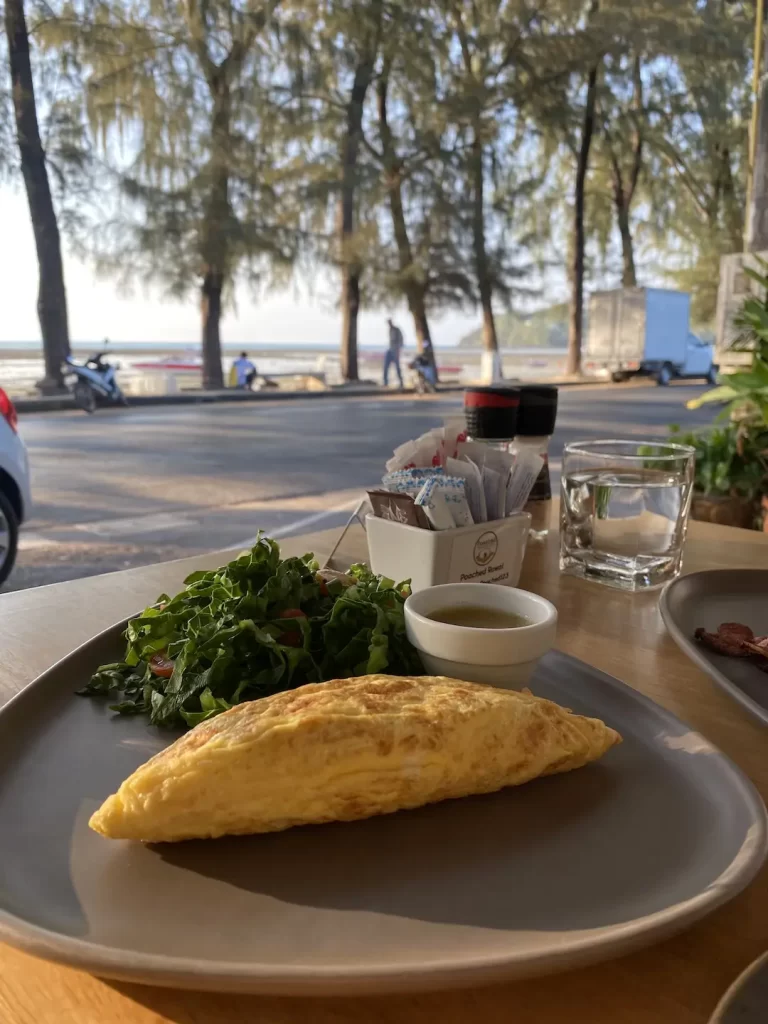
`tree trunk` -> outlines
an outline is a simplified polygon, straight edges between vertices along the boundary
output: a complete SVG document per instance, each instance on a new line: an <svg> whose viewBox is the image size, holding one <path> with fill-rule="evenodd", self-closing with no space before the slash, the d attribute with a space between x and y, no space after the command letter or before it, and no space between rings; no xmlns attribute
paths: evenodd
<svg viewBox="0 0 768 1024"><path fill-rule="evenodd" d="M346 110L346 124L342 147L342 174L339 210L339 243L342 274L342 317L341 366L342 376L345 381L359 380L358 361L358 316L360 305L360 278L362 271L358 254L354 251L355 213L358 156L362 135L363 110L366 96L374 71L382 13L382 1L378 0L373 9L374 20L373 37L358 61Z"/></svg>
<svg viewBox="0 0 768 1024"><path fill-rule="evenodd" d="M630 206L634 190L634 184L630 183L629 189L625 186L622 171L617 157L609 141L611 165L612 169L612 187L614 207L621 241L622 253L622 287L637 287L636 271L634 259L634 248L630 220ZM636 184L636 175L633 180Z"/></svg>
<svg viewBox="0 0 768 1024"><path fill-rule="evenodd" d="M417 345L417 349L421 354L427 347L431 351L432 342L431 333L426 310L426 289L420 285L414 285L409 288L407 297L409 309L413 320ZM434 355L432 351L432 361L434 364Z"/></svg>
<svg viewBox="0 0 768 1024"><path fill-rule="evenodd" d="M628 206L622 196L616 195L615 201L617 220L621 239L622 253L622 287L637 287L637 280L634 258L633 243L631 232Z"/></svg>
<svg viewBox="0 0 768 1024"><path fill-rule="evenodd" d="M728 147L724 147L722 155L723 167L723 199L726 231L729 239L731 253L742 251L744 245L743 224L743 213L735 194L730 151Z"/></svg>
<svg viewBox="0 0 768 1024"><path fill-rule="evenodd" d="M747 215L747 236L744 248L749 252L761 251L768 248L768 74L765 73L768 68L768 32L765 32L763 46L763 72L759 81L759 94L757 100L757 115L754 163Z"/></svg>
<svg viewBox="0 0 768 1024"><path fill-rule="evenodd" d="M341 374L344 381L359 381L358 352L358 317L360 306L360 274L352 265L342 264L342 294L341 298L342 316Z"/></svg>
<svg viewBox="0 0 768 1024"><path fill-rule="evenodd" d="M360 277L362 269L357 256L353 251L355 226L355 208L357 177L357 162L361 138L364 102L373 72L373 59L367 54L357 66L346 113L346 128L342 150L342 177L339 216L339 234L342 275L342 319L341 364L342 377L346 382L359 380L358 361L358 316L360 304Z"/></svg>
<svg viewBox="0 0 768 1024"><path fill-rule="evenodd" d="M387 117L387 98L389 61L387 61L378 82L377 96L380 136L384 161L384 172L397 251L403 290L414 325L417 349L420 353L427 349L435 376L437 381L437 369L426 308L427 283L420 276L414 264L404 211L402 193L402 167L396 152Z"/></svg>
<svg viewBox="0 0 768 1024"><path fill-rule="evenodd" d="M486 244L484 210L484 178L482 144L480 136L479 125L475 125L471 147L470 161L472 185L472 237L475 271L483 320L482 337L485 350L494 353L498 351L498 342L492 305L492 285L488 263Z"/></svg>
<svg viewBox="0 0 768 1024"><path fill-rule="evenodd" d="M498 342L492 305L493 287L488 263L485 231L484 182L482 126L482 102L480 98L481 85L476 78L473 56L468 34L464 26L462 15L462 5L457 5L456 22L464 69L471 87L469 97L472 104L472 133L469 160L469 177L471 194L473 262L483 320L482 334L484 350L492 355L494 370L500 372L497 355Z"/></svg>
<svg viewBox="0 0 768 1024"><path fill-rule="evenodd" d="M575 375L581 371L581 353L583 329L583 299L585 232L584 224L585 186L589 162L589 154L594 131L598 67L596 63L590 70L587 83L587 91L581 140L577 161L574 203L573 238L571 277L571 293L568 346L566 373Z"/></svg>
<svg viewBox="0 0 768 1024"><path fill-rule="evenodd" d="M35 241L39 272L39 286L37 308L43 342L45 378L40 385L44 391L63 390L61 363L70 350L66 296L60 238L47 172L45 156L40 137L30 58L29 41L22 0L5 0L5 26L7 37L15 119L21 166Z"/></svg>
<svg viewBox="0 0 768 1024"><path fill-rule="evenodd" d="M634 136L633 140L632 161L628 181L625 183L618 160L612 149L614 199L622 247L622 258L623 264L622 283L623 287L637 287L637 281L634 257L634 248L630 220L630 211L642 168L643 156L643 121L645 114L640 55L634 55L633 64Z"/></svg>
<svg viewBox="0 0 768 1024"><path fill-rule="evenodd" d="M201 288L203 370L203 388L213 390L222 389L224 385L221 357L220 322L222 315L222 295L229 267L229 235L232 220L229 199L229 173L228 158L230 139L231 99L227 77L228 69L226 62L219 66L207 66L207 80L213 103L211 127L211 158L209 163L210 189L201 230L200 249L203 262L203 279Z"/></svg>
<svg viewBox="0 0 768 1024"><path fill-rule="evenodd" d="M203 368L202 379L203 388L209 390L222 389L224 385L222 371L220 329L222 302L223 278L221 274L208 267L205 272L201 289L202 335Z"/></svg>

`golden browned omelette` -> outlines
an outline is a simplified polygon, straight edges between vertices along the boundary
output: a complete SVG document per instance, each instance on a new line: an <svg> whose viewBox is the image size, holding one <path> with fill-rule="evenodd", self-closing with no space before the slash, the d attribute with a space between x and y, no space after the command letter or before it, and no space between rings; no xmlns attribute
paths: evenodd
<svg viewBox="0 0 768 1024"><path fill-rule="evenodd" d="M619 734L599 720L576 715L556 704L533 695L439 677L401 677L373 675L307 685L242 705L197 726L134 772L91 818L90 826L106 837L156 842L282 830L301 824L353 820L524 783L539 776L568 771L594 761L620 740Z"/></svg>

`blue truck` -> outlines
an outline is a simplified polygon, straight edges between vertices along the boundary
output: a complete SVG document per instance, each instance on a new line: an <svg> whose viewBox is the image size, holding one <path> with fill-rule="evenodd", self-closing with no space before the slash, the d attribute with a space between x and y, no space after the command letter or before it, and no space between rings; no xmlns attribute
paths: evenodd
<svg viewBox="0 0 768 1024"><path fill-rule="evenodd" d="M686 293L662 288L622 288L591 293L588 305L587 339L583 359L585 372L609 377L616 383L637 375L651 376L662 387L677 378L701 378L715 384L718 368L715 361L713 346L699 339L690 329L690 296Z"/></svg>

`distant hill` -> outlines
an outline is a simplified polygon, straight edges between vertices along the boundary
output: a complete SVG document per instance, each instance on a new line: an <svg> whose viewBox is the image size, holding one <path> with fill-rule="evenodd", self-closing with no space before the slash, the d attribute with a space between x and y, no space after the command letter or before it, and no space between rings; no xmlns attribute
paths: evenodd
<svg viewBox="0 0 768 1024"><path fill-rule="evenodd" d="M568 324L568 307L565 302L526 315L513 313L496 315L496 327L500 348L513 348L520 347L563 348L567 346ZM464 336L459 342L459 347L482 347L482 329L478 328Z"/></svg>

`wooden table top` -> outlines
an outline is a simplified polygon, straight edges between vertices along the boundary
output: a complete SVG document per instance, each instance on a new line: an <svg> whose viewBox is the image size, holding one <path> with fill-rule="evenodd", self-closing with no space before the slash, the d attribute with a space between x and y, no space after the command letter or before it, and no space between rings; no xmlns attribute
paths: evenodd
<svg viewBox="0 0 768 1024"><path fill-rule="evenodd" d="M5 1024L164 1024L351 1024L456 1024L480 1021L491 1024L705 1024L722 993L742 969L768 947L768 867L738 898L675 938L611 962L542 979L457 992L390 997L304 1000L196 993L106 981L40 960L0 944L0 1023ZM666 634L657 608L658 592L631 595L558 574L557 538L553 530L547 541L529 547L520 585L544 595L559 607L558 647L627 682L674 712L726 752L748 775L768 801L768 732L683 655ZM0 596L0 649L3 653L0 704L80 643L154 599L160 591L173 591L192 568L208 567L226 560L220 553ZM693 522L686 545L685 569L768 567L768 535ZM284 554L328 553L338 535L337 531L284 541Z"/></svg>

